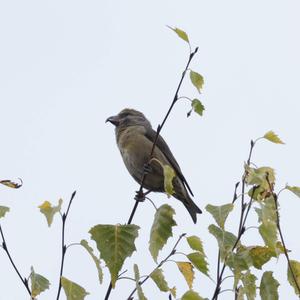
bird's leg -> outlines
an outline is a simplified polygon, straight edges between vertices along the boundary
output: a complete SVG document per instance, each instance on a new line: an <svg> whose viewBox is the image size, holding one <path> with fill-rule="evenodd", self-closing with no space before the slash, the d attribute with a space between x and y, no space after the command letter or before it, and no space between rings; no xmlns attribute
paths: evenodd
<svg viewBox="0 0 300 300"><path fill-rule="evenodd" d="M141 202L145 201L145 196L142 189L141 189L137 191L136 190L136 194L134 198L136 201Z"/></svg>
<svg viewBox="0 0 300 300"><path fill-rule="evenodd" d="M148 174L152 172L152 168L149 162L145 164L144 165L144 169L143 167L144 174Z"/></svg>
<svg viewBox="0 0 300 300"><path fill-rule="evenodd" d="M149 190L145 192L144 192L141 190L137 191L136 190L136 194L134 198L135 200L141 202L145 201L146 195L147 195L152 191L150 190Z"/></svg>

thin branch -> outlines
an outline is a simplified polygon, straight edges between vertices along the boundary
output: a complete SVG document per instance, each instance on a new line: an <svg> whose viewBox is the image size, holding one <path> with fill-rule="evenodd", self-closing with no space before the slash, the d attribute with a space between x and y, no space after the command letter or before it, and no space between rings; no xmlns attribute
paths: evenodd
<svg viewBox="0 0 300 300"><path fill-rule="evenodd" d="M221 259L220 254L221 256L220 250L218 250L217 265L217 281L219 281L220 275L221 261Z"/></svg>
<svg viewBox="0 0 300 300"><path fill-rule="evenodd" d="M154 150L157 143L157 140L160 133L172 110L175 104L178 100L178 94L187 71L192 60L194 56L197 52L198 51L198 47L197 46L193 52L190 51L189 58L178 85L176 89L174 97L172 102L161 124L159 125L158 125L156 134L152 147L149 157L148 163L149 163L153 156ZM127 224L131 224L132 221L139 204L141 202L145 199L145 196L143 192L143 188L147 174L144 170L139 190L136 195L135 200L136 200L132 210L129 218ZM108 300L112 289L112 284L110 283L107 290L104 300Z"/></svg>
<svg viewBox="0 0 300 300"><path fill-rule="evenodd" d="M276 223L278 231L280 236L281 242L283 246L284 254L287 260L288 266L289 269L293 278L293 279L298 291L298 294L300 294L300 287L298 283L297 278L292 268L290 259L288 253L283 235L281 228L280 222L280 218L278 208L278 195L274 192L274 188L269 179L269 174L267 173L266 179L268 183L270 189L272 193L274 200L275 207L276 213Z"/></svg>
<svg viewBox="0 0 300 300"><path fill-rule="evenodd" d="M62 252L61 263L59 279L59 283L57 295L56 300L58 300L59 299L62 286L61 283L61 278L63 274L64 263L67 247L65 243L65 227L68 214L73 200L76 194L76 191L74 191L71 196L66 212L62 214L62 241Z"/></svg>
<svg viewBox="0 0 300 300"><path fill-rule="evenodd" d="M253 197L256 187L254 187L251 198L248 204L245 203L245 190L246 180L245 173L243 174L242 183L242 190L241 209L241 213L240 217L238 233L237 238L231 250L231 252L233 252L238 244L241 238L245 231L245 223L247 219L248 215L249 212L252 205ZM212 300L217 300L219 295L221 291L222 278L226 267L226 262L227 256L226 258L225 256L223 265L221 271L219 271L219 265L218 268L217 281ZM255 145L255 141L251 140L250 145L250 149L247 161L247 165L249 166L251 162L251 160L253 149ZM238 182L235 187L234 195L232 203L237 199L236 192L236 191L239 184ZM246 210L246 214L245 213Z"/></svg>
<svg viewBox="0 0 300 300"><path fill-rule="evenodd" d="M253 149L257 140L255 141L251 140L250 145L250 150L247 162L247 165L250 165L252 154Z"/></svg>
<svg viewBox="0 0 300 300"><path fill-rule="evenodd" d="M175 104L178 100L178 94L182 84L184 78L189 67L191 61L194 56L197 52L198 51L198 47L194 50L195 51L190 53L188 61L186 66L183 72L180 80L178 85L172 102L161 124L159 126L158 124L156 135L152 147L149 158L149 162L151 160L154 152L155 146L156 146L158 137L161 131L171 112ZM144 171L143 176L141 181L140 188L138 193L141 197L143 195L142 190L143 190L143 186L147 175Z"/></svg>
<svg viewBox="0 0 300 300"><path fill-rule="evenodd" d="M168 256L161 261L153 271L142 280L139 284L140 286L146 282L150 277L151 274L158 269L166 262L168 261L170 257L174 255L176 252L176 248L181 240L186 234L184 233L185 234L181 234L175 244ZM133 296L137 289L138 288L134 288L132 292L130 294L127 299L128 300L132 299Z"/></svg>
<svg viewBox="0 0 300 300"><path fill-rule="evenodd" d="M31 298L31 299L35 299L32 296L31 292L29 287L27 278L23 278L21 274L13 260L9 251L7 245L2 228L0 223L0 232L2 240L2 247L6 253L12 265L18 276L22 282Z"/></svg>

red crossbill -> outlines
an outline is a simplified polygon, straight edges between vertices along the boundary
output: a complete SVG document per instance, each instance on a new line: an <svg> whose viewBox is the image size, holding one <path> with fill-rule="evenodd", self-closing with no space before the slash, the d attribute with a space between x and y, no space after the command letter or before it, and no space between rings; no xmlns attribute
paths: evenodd
<svg viewBox="0 0 300 300"><path fill-rule="evenodd" d="M164 175L162 165L167 165L173 168L176 175L172 180L174 191L173 196L182 202L188 211L192 218L195 224L197 220L197 213L202 213L199 207L193 202L188 192L188 190L192 196L193 194L176 160L164 139L159 134L157 141L150 164L148 164L152 147L156 136L156 131L154 131L150 123L142 113L133 109L123 109L118 115L110 117L105 121L114 124L117 144L126 167L133 178L140 184L145 170L145 166L148 166L148 171L144 181L144 188L152 192L165 192L164 187Z"/></svg>

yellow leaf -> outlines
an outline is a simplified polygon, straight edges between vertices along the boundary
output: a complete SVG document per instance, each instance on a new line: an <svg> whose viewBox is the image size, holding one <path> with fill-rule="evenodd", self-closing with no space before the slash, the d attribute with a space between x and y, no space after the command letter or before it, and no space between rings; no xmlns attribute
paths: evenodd
<svg viewBox="0 0 300 300"><path fill-rule="evenodd" d="M53 218L56 213L60 212L62 203L63 202L62 199L59 199L59 202L57 206L52 206L50 202L49 201L45 201L37 208L40 208L40 212L45 215L46 219L47 219L48 226L50 227L53 221Z"/></svg>
<svg viewBox="0 0 300 300"><path fill-rule="evenodd" d="M40 208L42 210L46 210L50 208L51 207L51 203L48 201L44 201L43 204L42 204L39 206L37 207Z"/></svg>
<svg viewBox="0 0 300 300"><path fill-rule="evenodd" d="M173 178L176 176L175 171L169 165L165 165L163 166L164 178L164 186L165 192L166 192L168 197L170 197L174 192L173 182Z"/></svg>
<svg viewBox="0 0 300 300"><path fill-rule="evenodd" d="M276 135L273 131L269 131L262 137L270 141L271 142L278 144L284 144L284 142L279 138L277 134Z"/></svg>
<svg viewBox="0 0 300 300"><path fill-rule="evenodd" d="M177 293L176 288L175 286L172 288L170 288L170 292L175 299L176 297L176 291Z"/></svg>
<svg viewBox="0 0 300 300"><path fill-rule="evenodd" d="M183 275L190 289L192 289L194 278L194 272L193 265L189 262L176 262L177 265L180 271Z"/></svg>
<svg viewBox="0 0 300 300"><path fill-rule="evenodd" d="M187 33L180 29L175 27L176 28L173 28L169 26L166 26L175 32L179 37L188 43L189 43L189 39Z"/></svg>

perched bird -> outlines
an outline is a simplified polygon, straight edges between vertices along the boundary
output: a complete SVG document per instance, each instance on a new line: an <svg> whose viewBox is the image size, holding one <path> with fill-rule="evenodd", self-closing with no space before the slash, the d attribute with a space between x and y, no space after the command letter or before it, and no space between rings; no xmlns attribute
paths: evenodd
<svg viewBox="0 0 300 300"><path fill-rule="evenodd" d="M134 179L140 184L145 170L146 165L148 170L143 187L152 192L164 192L164 175L162 165L167 165L174 169L176 175L173 179L174 197L182 202L188 211L192 218L195 224L197 220L197 213L202 213L199 207L192 200L187 190L187 188L192 196L193 194L176 160L164 139L159 134L153 154L153 159L148 166L151 151L156 135L156 131L154 131L150 123L142 113L136 110L125 108L118 115L110 117L105 121L114 124L117 144L126 167ZM160 160L160 163L155 160Z"/></svg>

